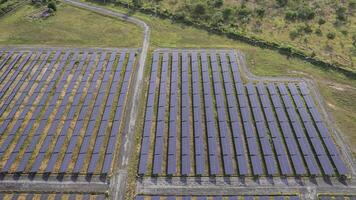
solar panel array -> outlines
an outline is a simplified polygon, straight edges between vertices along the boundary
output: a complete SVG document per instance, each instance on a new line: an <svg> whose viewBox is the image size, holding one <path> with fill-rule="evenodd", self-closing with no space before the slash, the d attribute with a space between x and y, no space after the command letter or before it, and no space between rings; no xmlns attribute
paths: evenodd
<svg viewBox="0 0 356 200"><path fill-rule="evenodd" d="M82 52L74 50L62 51L3 51L0 61L0 146L0 173L42 173L107 174L111 172L112 165L122 123L122 119L133 69L135 65L136 50L108 51L95 50Z"/></svg>
<svg viewBox="0 0 356 200"><path fill-rule="evenodd" d="M332 176L347 175L348 171L338 152L337 148L330 133L323 120L306 85L302 83L243 83L240 75L236 58L233 51L162 50L154 53L152 63L146 107L145 117L138 170L138 175L169 176L280 176Z"/></svg>
<svg viewBox="0 0 356 200"><path fill-rule="evenodd" d="M136 196L135 200L297 200L301 199L298 196L294 195L289 195L281 196L283 195L277 196L257 196L248 195L244 196Z"/></svg>
<svg viewBox="0 0 356 200"><path fill-rule="evenodd" d="M0 199L15 200L51 200L80 200L103 200L108 199L105 194L86 194L72 193L68 194L64 193L0 193Z"/></svg>

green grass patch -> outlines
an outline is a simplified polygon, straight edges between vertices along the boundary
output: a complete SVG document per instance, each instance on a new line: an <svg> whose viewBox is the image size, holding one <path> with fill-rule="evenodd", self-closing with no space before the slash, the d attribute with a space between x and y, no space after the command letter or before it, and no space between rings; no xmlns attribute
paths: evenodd
<svg viewBox="0 0 356 200"><path fill-rule="evenodd" d="M15 12L5 16L0 21L0 45L36 45L59 46L72 46L77 47L84 46L107 47L140 47L142 39L142 31L139 27L129 23L112 18L103 16L95 13L63 4L58 6L58 10L55 15L45 19L34 19L33 16L41 12L42 8L37 8L31 5L26 5Z"/></svg>

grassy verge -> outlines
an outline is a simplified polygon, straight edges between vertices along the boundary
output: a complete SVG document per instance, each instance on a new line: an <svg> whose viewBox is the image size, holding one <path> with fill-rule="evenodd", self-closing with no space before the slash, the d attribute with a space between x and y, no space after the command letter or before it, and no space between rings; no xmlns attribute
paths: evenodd
<svg viewBox="0 0 356 200"><path fill-rule="evenodd" d="M61 4L58 8L56 14L46 19L35 19L31 17L40 12L42 8L37 8L30 5L26 5L13 13L3 17L0 22L0 45L33 45L68 46L73 46L77 47L82 46L109 47L140 47L142 39L142 30L138 27L129 23L108 17L104 17L98 14L94 13L67 5Z"/></svg>

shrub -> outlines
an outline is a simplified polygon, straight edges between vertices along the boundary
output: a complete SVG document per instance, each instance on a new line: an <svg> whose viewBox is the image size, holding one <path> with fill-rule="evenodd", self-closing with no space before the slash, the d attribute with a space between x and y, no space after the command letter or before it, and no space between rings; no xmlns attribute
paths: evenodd
<svg viewBox="0 0 356 200"><path fill-rule="evenodd" d="M241 22L246 22L250 20L250 16L252 12L248 7L244 6L243 6L239 9L238 9L237 13L239 20L243 21Z"/></svg>
<svg viewBox="0 0 356 200"><path fill-rule="evenodd" d="M322 34L322 32L320 28L319 28L315 30L315 34L319 36L323 35Z"/></svg>
<svg viewBox="0 0 356 200"><path fill-rule="evenodd" d="M132 0L132 2L135 8L136 7L141 7L142 5L142 4L141 0Z"/></svg>
<svg viewBox="0 0 356 200"><path fill-rule="evenodd" d="M224 20L223 15L221 11L218 11L214 13L211 20L211 24L216 26L217 24L217 26L221 25Z"/></svg>
<svg viewBox="0 0 356 200"><path fill-rule="evenodd" d="M49 10L52 9L53 11L57 11L57 7L55 3L56 2L50 1L47 6Z"/></svg>
<svg viewBox="0 0 356 200"><path fill-rule="evenodd" d="M336 36L334 32L330 32L327 34L327 38L331 40L333 40L335 37Z"/></svg>
<svg viewBox="0 0 356 200"><path fill-rule="evenodd" d="M223 6L224 0L214 0L212 4L213 6L217 8Z"/></svg>
<svg viewBox="0 0 356 200"><path fill-rule="evenodd" d="M263 17L265 14L265 9L263 8L257 8L256 11L257 16L259 17Z"/></svg>
<svg viewBox="0 0 356 200"><path fill-rule="evenodd" d="M338 7L336 10L336 12L337 20L344 21L348 20L347 19L346 8L344 7Z"/></svg>
<svg viewBox="0 0 356 200"><path fill-rule="evenodd" d="M341 33L346 36L347 34L348 36L348 31L346 30L341 30Z"/></svg>
<svg viewBox="0 0 356 200"><path fill-rule="evenodd" d="M48 8L47 12L51 14L55 12L52 8Z"/></svg>
<svg viewBox="0 0 356 200"><path fill-rule="evenodd" d="M289 35L292 40L293 40L298 37L299 37L299 32L297 30L293 30L291 31L290 31Z"/></svg>
<svg viewBox="0 0 356 200"><path fill-rule="evenodd" d="M285 14L285 19L289 20L290 21L295 21L297 18L297 13L294 11L289 10L289 12L288 10Z"/></svg>
<svg viewBox="0 0 356 200"><path fill-rule="evenodd" d="M322 18L321 17L318 21L318 24L321 25L325 24L327 22Z"/></svg>
<svg viewBox="0 0 356 200"><path fill-rule="evenodd" d="M226 21L230 20L233 13L233 9L228 7L229 8L225 8L222 12L223 19Z"/></svg>
<svg viewBox="0 0 356 200"><path fill-rule="evenodd" d="M355 33L352 37L353 42L352 43L355 48L356 48L356 35Z"/></svg>
<svg viewBox="0 0 356 200"><path fill-rule="evenodd" d="M315 17L315 13L311 8L304 6L297 8L297 17L302 20L310 20L314 18Z"/></svg>
<svg viewBox="0 0 356 200"><path fill-rule="evenodd" d="M276 0L277 4L281 7L283 7L287 5L288 1L289 0Z"/></svg>
<svg viewBox="0 0 356 200"><path fill-rule="evenodd" d="M348 6L350 11L353 12L354 12L354 11L356 7L356 0L350 0L349 3L349 5Z"/></svg>
<svg viewBox="0 0 356 200"><path fill-rule="evenodd" d="M206 8L205 4L204 4L200 2L196 4L195 5L193 11L195 13L192 13L196 16L204 16L206 13Z"/></svg>

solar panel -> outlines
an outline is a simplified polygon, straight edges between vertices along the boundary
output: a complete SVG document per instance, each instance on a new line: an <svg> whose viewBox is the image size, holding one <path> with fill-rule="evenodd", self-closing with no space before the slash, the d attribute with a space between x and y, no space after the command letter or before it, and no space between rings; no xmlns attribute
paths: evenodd
<svg viewBox="0 0 356 200"><path fill-rule="evenodd" d="M305 95L309 94L309 91L307 85L304 83L300 83L299 86L302 94Z"/></svg>

